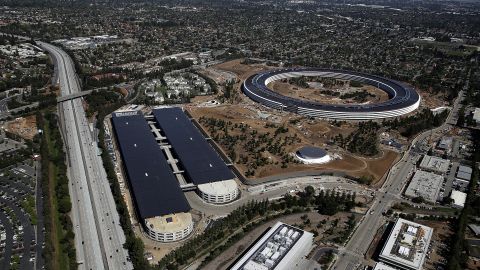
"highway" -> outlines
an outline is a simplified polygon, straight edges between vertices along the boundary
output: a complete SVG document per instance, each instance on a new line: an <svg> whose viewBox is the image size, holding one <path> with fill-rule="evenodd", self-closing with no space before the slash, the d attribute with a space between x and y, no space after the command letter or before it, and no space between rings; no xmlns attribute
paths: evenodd
<svg viewBox="0 0 480 270"><path fill-rule="evenodd" d="M68 177L70 181L69 188L72 204L71 218L74 227L76 252L79 269L134 269L128 258L128 251L123 248L125 241L125 235L120 225L118 213L116 207L97 146L87 121L81 98L77 98L60 103L58 107L60 125L67 154ZM81 90L72 60L63 50L47 43L37 42L42 48L48 51L54 60L58 74L57 74L62 96L68 96L80 92Z"/></svg>
<svg viewBox="0 0 480 270"><path fill-rule="evenodd" d="M407 184L409 177L414 171L416 162L421 156L415 150L416 144L425 140L433 133L442 131L452 122L452 118L456 117L463 98L464 92L460 91L448 116L444 124L434 129L426 131L414 138L409 149L404 154L401 160L394 165L390 171L385 182L379 191L367 215L361 220L346 246L340 250L338 258L331 269L340 270L345 270L360 269L359 267L366 264L364 256L377 231L386 221L382 213L389 209L399 198L404 186Z"/></svg>

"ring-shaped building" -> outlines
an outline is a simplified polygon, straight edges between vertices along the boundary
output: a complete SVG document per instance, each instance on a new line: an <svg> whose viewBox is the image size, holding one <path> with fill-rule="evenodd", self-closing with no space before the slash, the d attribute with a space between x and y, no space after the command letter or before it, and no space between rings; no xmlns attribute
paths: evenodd
<svg viewBox="0 0 480 270"><path fill-rule="evenodd" d="M245 80L242 86L242 90L249 98L266 106L280 110L318 118L345 120L371 120L395 117L410 113L419 107L421 99L417 92L411 87L401 82L379 76L358 72L334 69L316 68L291 68L287 69L280 69L263 72L251 76ZM329 104L299 99L282 95L274 91L268 87L269 83L279 80L298 77L302 76L330 78L355 81L376 87L387 93L389 98L386 102L366 104Z"/></svg>

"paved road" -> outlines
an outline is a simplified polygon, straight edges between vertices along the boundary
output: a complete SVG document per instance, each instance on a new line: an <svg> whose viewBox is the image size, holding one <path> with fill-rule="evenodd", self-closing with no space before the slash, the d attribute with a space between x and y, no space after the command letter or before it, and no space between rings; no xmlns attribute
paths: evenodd
<svg viewBox="0 0 480 270"><path fill-rule="evenodd" d="M92 138L81 99L80 98L59 103L60 124L66 147L68 160L69 189L72 202L72 222L74 226L76 251L80 269L134 269L128 258L128 252L123 247L125 236L120 224L118 214L106 175L101 158L98 154L98 150L96 144ZM62 50L50 44L39 42L37 43L51 54L57 67L60 86L62 96L66 96L80 92L80 86L71 58Z"/></svg>
<svg viewBox="0 0 480 270"><path fill-rule="evenodd" d="M368 213L360 222L351 238L345 247L340 250L340 254L332 269L341 270L350 270L358 268L365 263L364 256L378 229L385 221L384 216L381 214L396 202L399 197L404 186L415 169L415 164L420 156L410 147L404 154L401 160L392 167L383 186L379 191ZM452 120L458 113L460 107L460 103L463 98L463 91L461 91L458 96L444 124L430 131L423 132L414 139L411 145L413 146L418 142L422 141L435 132L439 132L448 127L449 123L453 122Z"/></svg>
<svg viewBox="0 0 480 270"><path fill-rule="evenodd" d="M358 194L363 193L371 193L365 187L355 183L350 183L350 181L344 178L329 176L323 176L319 177L305 177L291 178L282 182L283 181L278 181L278 187L270 187L268 191L263 191L261 188L255 191L241 190L241 197L237 200L231 203L224 205L215 205L206 203L193 191L185 193L188 201L192 208L205 214L206 216L217 217L225 216L242 205L252 200L256 200L258 201L266 199L272 200L277 199L293 190L303 190L306 186L310 185L316 188L333 189L338 188L339 190L352 191Z"/></svg>
<svg viewBox="0 0 480 270"><path fill-rule="evenodd" d="M44 260L42 255L43 249L42 245L43 245L45 240L44 227L43 199L42 195L41 176L41 167L39 162L35 160L34 165L35 174L34 176L36 180L36 196L35 194L36 200L37 221L36 230L36 259L35 263L36 269L41 269L44 265Z"/></svg>

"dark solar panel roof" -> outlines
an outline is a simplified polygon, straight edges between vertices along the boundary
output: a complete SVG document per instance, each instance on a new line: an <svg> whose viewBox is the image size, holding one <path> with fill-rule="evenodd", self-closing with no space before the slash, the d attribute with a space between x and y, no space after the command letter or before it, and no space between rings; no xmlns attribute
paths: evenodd
<svg viewBox="0 0 480 270"><path fill-rule="evenodd" d="M415 104L420 98L417 92L412 88L400 82L374 75L358 72L334 69L314 68L290 68L288 69L281 69L264 72L252 75L244 81L243 87L248 89L256 94L254 100L259 99L259 102L265 102L265 99L281 103L284 105L301 107L303 108L319 110L325 110L337 112L380 112L404 108ZM282 95L268 88L265 81L272 76L280 75L287 72L328 72L334 77L344 75L346 79L350 79L374 86L380 88L388 94L390 99L384 102L380 103L366 105L362 104L350 104L346 105L340 104L331 104L308 101L298 99Z"/></svg>
<svg viewBox="0 0 480 270"><path fill-rule="evenodd" d="M125 169L139 215L142 219L174 213L185 212L189 211L190 207L165 157L157 143L143 115L132 112L126 113L117 113L113 115L112 121L122 157Z"/></svg>
<svg viewBox="0 0 480 270"><path fill-rule="evenodd" d="M316 147L309 146L305 146L298 150L297 151L298 154L305 158L319 158L323 157L328 154L324 149Z"/></svg>
<svg viewBox="0 0 480 270"><path fill-rule="evenodd" d="M153 111L154 116L162 131L166 136L182 165L185 170L187 177L196 185L231 179L235 177L231 171L226 165L219 155L206 140L199 130L195 126L180 108L167 108L163 109L158 109Z"/></svg>

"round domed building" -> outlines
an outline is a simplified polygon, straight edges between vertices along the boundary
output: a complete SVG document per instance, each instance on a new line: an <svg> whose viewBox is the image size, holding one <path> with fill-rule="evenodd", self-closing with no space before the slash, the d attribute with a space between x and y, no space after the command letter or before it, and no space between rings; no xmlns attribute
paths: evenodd
<svg viewBox="0 0 480 270"><path fill-rule="evenodd" d="M332 159L326 150L325 150L321 148L309 146L305 146L296 151L295 155L296 155L297 159L306 164L322 164L330 162Z"/></svg>

